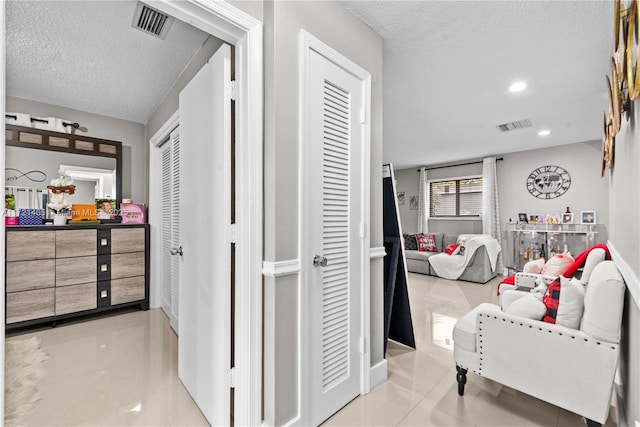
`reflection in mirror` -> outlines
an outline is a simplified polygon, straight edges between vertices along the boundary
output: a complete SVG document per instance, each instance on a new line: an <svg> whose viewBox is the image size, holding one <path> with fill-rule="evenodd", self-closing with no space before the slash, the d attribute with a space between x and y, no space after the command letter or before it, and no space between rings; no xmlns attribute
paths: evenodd
<svg viewBox="0 0 640 427"><path fill-rule="evenodd" d="M70 176L73 180L76 187L76 193L77 195L80 187L85 188L89 190L89 196L93 196L93 198L103 198L116 199L116 173L115 169L103 169L90 167L66 165L60 165L59 171L64 174ZM84 200L86 198L83 194Z"/></svg>
<svg viewBox="0 0 640 427"><path fill-rule="evenodd" d="M116 159L96 156L25 148L21 147L7 146L5 163L6 171L5 193L16 195L16 210L23 208L34 208L45 209L48 192L46 188L50 183L52 179L58 178L60 174L65 172L72 177L76 186L76 193L68 197L69 203L80 203L93 204L96 198L117 198L116 189Z"/></svg>

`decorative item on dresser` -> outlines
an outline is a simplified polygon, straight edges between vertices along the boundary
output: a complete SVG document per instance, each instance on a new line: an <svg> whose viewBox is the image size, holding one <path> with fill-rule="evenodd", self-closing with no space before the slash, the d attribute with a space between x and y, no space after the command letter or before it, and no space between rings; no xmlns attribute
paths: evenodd
<svg viewBox="0 0 640 427"><path fill-rule="evenodd" d="M16 227L6 230L6 329L42 323L54 323L67 318L129 306L139 305L141 309L149 309L149 224L123 226L114 224L107 225L67 226L42 226Z"/></svg>

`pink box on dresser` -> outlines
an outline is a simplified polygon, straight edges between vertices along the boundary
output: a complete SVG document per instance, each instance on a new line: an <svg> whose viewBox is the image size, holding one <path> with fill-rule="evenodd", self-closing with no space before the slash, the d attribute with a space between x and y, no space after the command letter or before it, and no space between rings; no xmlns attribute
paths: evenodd
<svg viewBox="0 0 640 427"><path fill-rule="evenodd" d="M146 205L138 203L121 203L120 207L121 221L122 224L142 224L146 223Z"/></svg>

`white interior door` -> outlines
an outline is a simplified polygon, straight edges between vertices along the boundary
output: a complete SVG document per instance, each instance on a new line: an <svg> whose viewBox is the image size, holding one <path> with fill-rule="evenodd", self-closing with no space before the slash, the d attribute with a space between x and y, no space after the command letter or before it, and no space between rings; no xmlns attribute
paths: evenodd
<svg viewBox="0 0 640 427"><path fill-rule="evenodd" d="M179 377L211 425L228 425L230 421L230 388L225 380L231 365L231 306L230 206L231 202L231 117L230 80L231 48L226 44L221 46L179 95L180 136L180 238L182 251L180 273L179 309L180 314L178 368Z"/></svg>
<svg viewBox="0 0 640 427"><path fill-rule="evenodd" d="M310 386L309 399L311 424L316 425L323 421L355 397L360 394L361 297L363 264L361 223L363 214L361 205L363 148L363 82L312 49L309 60L309 130L308 165L309 245L313 259L305 260L308 267L310 312Z"/></svg>
<svg viewBox="0 0 640 427"><path fill-rule="evenodd" d="M161 280L162 296L162 307L169 318L171 327L178 333L179 329L179 275L180 263L179 256L172 256L172 251L180 246L179 234L180 220L180 140L178 127L171 132L167 141L160 147L161 199L161 238L162 250L161 254L162 270Z"/></svg>

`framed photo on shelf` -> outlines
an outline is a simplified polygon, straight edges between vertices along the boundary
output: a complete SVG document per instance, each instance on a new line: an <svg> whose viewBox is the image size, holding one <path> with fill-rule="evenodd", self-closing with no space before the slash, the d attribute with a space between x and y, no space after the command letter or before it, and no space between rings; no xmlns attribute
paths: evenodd
<svg viewBox="0 0 640 427"><path fill-rule="evenodd" d="M108 220L115 219L116 199L102 198L100 199L95 199L95 203L97 211L97 219L103 220L104 219Z"/></svg>
<svg viewBox="0 0 640 427"><path fill-rule="evenodd" d="M544 215L540 214L533 214L529 216L529 223L532 224L544 224Z"/></svg>
<svg viewBox="0 0 640 427"><path fill-rule="evenodd" d="M573 224L574 214L572 213L564 213L562 216L562 224Z"/></svg>
<svg viewBox="0 0 640 427"><path fill-rule="evenodd" d="M562 222L562 218L560 214L558 213L550 213L552 214L547 214L545 218L545 223L548 224L561 224Z"/></svg>
<svg viewBox="0 0 640 427"><path fill-rule="evenodd" d="M581 214L581 224L595 224L596 222L596 212L592 210L587 210L589 211L582 211Z"/></svg>
<svg viewBox="0 0 640 427"><path fill-rule="evenodd" d="M518 223L520 223L524 224L528 223L528 218L527 213L518 213Z"/></svg>

